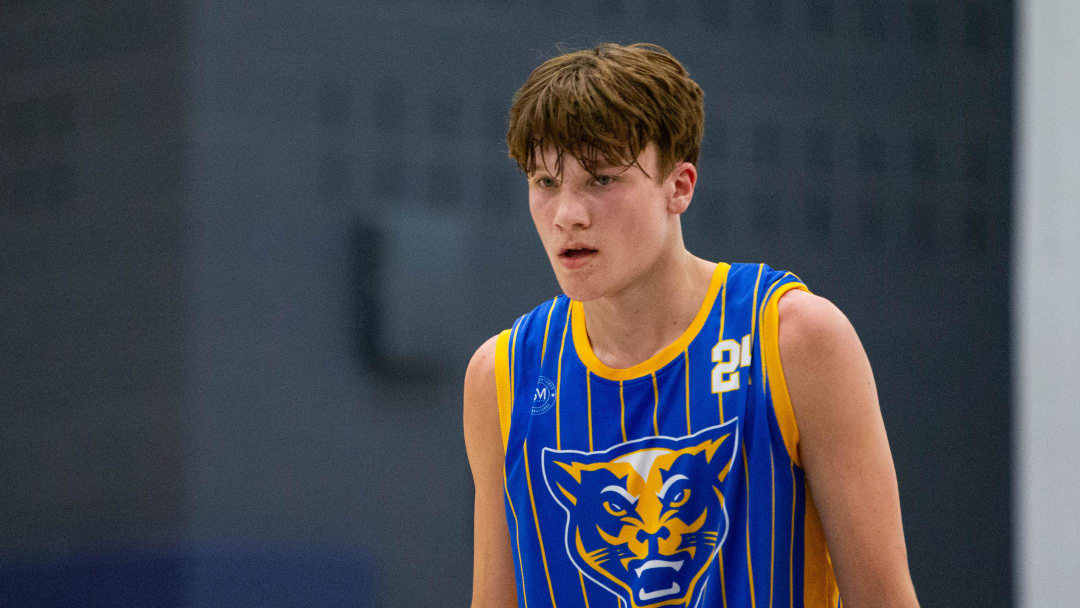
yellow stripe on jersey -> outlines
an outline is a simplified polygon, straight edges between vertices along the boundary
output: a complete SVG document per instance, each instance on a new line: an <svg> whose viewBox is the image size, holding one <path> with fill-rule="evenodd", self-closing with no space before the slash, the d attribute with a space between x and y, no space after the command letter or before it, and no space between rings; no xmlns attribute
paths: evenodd
<svg viewBox="0 0 1080 608"><path fill-rule="evenodd" d="M752 299L751 321L750 336L750 344L753 344L755 340L757 306L758 298L758 292L760 285L762 273L765 265L760 263ZM748 382L747 383L748 385L752 384L753 375L749 374L747 378Z"/></svg>
<svg viewBox="0 0 1080 608"><path fill-rule="evenodd" d="M584 581L584 578L581 570L579 568L578 572L582 593L585 604L585 608L589 608L588 594L587 593Z"/></svg>
<svg viewBox="0 0 1080 608"><path fill-rule="evenodd" d="M727 285L726 281L720 292L721 306L721 310L720 325L718 335L718 341L723 340L726 316ZM723 608L727 608L727 603L726 580L724 569L724 562L722 554L718 560ZM720 423L725 423L725 419L723 405L723 393L717 393L719 416Z"/></svg>
<svg viewBox="0 0 1080 608"><path fill-rule="evenodd" d="M523 444L524 467L526 474L526 480L528 488L533 517L536 529L541 555L553 608L557 608L545 549L543 542L532 485L527 452L527 439Z"/></svg>
<svg viewBox="0 0 1080 608"><path fill-rule="evenodd" d="M779 279L771 285L764 295L758 308L758 314L762 324L761 331L758 339L760 341L765 330L764 319L765 309L771 298L773 291L782 286L779 283L789 276L799 278L791 272L787 272ZM764 357L761 358L762 370L762 375L765 379L764 385L761 390L765 391L768 385L767 374L767 362Z"/></svg>
<svg viewBox="0 0 1080 608"><path fill-rule="evenodd" d="M589 442L589 448L590 452L594 450L593 443L592 409L591 378L591 373L586 369L587 404L587 413Z"/></svg>
<svg viewBox="0 0 1080 608"><path fill-rule="evenodd" d="M726 315L726 302L727 286L725 284L721 291L721 313L718 342L723 340ZM723 405L723 392L717 392L719 416L720 422L724 424L725 420Z"/></svg>
<svg viewBox="0 0 1080 608"><path fill-rule="evenodd" d="M659 436L658 419L658 409L659 405L658 398L658 392L657 379L655 373L651 373L654 396L654 406L653 419L654 433Z"/></svg>
<svg viewBox="0 0 1080 608"><path fill-rule="evenodd" d="M791 534L789 548L789 608L794 608L794 558L796 511L796 506L797 490L794 463L790 463L789 467L791 475L792 485L791 525Z"/></svg>
<svg viewBox="0 0 1080 608"><path fill-rule="evenodd" d="M778 338L779 322L778 303L781 296L793 289L808 291L804 284L792 282L781 286L772 293L764 309L761 321L761 341L768 387L771 392L773 407L786 449L793 463L801 468L801 462L798 452L799 432L784 375L779 351Z"/></svg>
<svg viewBox="0 0 1080 608"><path fill-rule="evenodd" d="M804 490L805 501L804 532L804 563L803 578L804 606L808 608L833 607L837 605L839 593L819 516L808 488Z"/></svg>
<svg viewBox="0 0 1080 608"><path fill-rule="evenodd" d="M515 392L515 374L517 337L521 324L520 320L512 329L510 337L510 356L508 365L510 372L510 378L511 410L513 405Z"/></svg>
<svg viewBox="0 0 1080 608"><path fill-rule="evenodd" d="M512 392L510 384L510 367L512 363L509 356L509 345L511 330L507 329L499 333L496 339L495 352L495 379L499 417L504 454L507 448L512 407Z"/></svg>
<svg viewBox="0 0 1080 608"><path fill-rule="evenodd" d="M544 337L542 345L541 362L543 363L546 352L547 341L550 327L551 316L555 307L556 302L558 298L557 297L552 300L547 317L545 326Z"/></svg>
<svg viewBox="0 0 1080 608"><path fill-rule="evenodd" d="M687 433L688 435L692 434L691 424L690 403L690 366L688 354L688 350L684 350L685 387L685 397L686 413Z"/></svg>
<svg viewBox="0 0 1080 608"><path fill-rule="evenodd" d="M588 338L583 303L576 301L571 301L571 309L574 346L580 360L595 374L608 380L619 381L645 376L658 370L671 361L687 348L705 324L717 296L726 280L730 264L718 263L714 271L705 297L689 327L674 341L645 361L628 368L611 368L598 359L592 349Z"/></svg>
<svg viewBox="0 0 1080 608"><path fill-rule="evenodd" d="M518 563L521 580L521 589L525 590L524 569L525 571L524 563L522 560L520 546L520 529L514 505L509 493L507 478L504 468L503 474L504 480L504 490L514 521L515 537L517 548ZM527 608L527 596L523 593L524 600L525 604L524 608Z"/></svg>
<svg viewBox="0 0 1080 608"><path fill-rule="evenodd" d="M776 527L776 491L775 459L770 448L770 461L771 503L771 528L770 561L769 600L769 607L772 608L773 604L774 588L775 561Z"/></svg>
<svg viewBox="0 0 1080 608"><path fill-rule="evenodd" d="M722 604L723 608L727 608L728 604L727 602L726 581L724 569L724 565L723 554L721 553L718 557L717 562L719 566L719 570L721 585Z"/></svg>
<svg viewBox="0 0 1080 608"><path fill-rule="evenodd" d="M515 383L516 349L518 335L521 325L520 319L512 329L510 336L510 349L508 366L509 370L509 382L510 396L507 417L508 424L505 430L506 436L504 440L508 444L508 439L510 427L512 420L512 411L516 400ZM504 454L507 448L504 445Z"/></svg>
<svg viewBox="0 0 1080 608"><path fill-rule="evenodd" d="M750 496L749 469L745 443L742 443L742 451L743 465L745 473L744 477L746 484L746 516L745 520L746 544L746 552L748 573L747 577L751 603L751 608L756 608L756 604L755 583L752 566L750 524Z"/></svg>
<svg viewBox="0 0 1080 608"><path fill-rule="evenodd" d="M570 313L568 308L562 336L558 358L555 404L556 418L556 445L557 449L561 449L561 377L563 354L566 340L566 335L570 319Z"/></svg>
<svg viewBox="0 0 1080 608"><path fill-rule="evenodd" d="M757 307L758 311L758 315L762 322L761 331L758 335L758 340L761 341L764 330L764 310L770 299L771 295L780 285L780 281L789 276L795 276L789 272L771 285L766 291L760 303ZM767 388L768 384L766 372L767 372L767 363L764 357L761 358L762 370L762 375L765 379L762 388L763 393Z"/></svg>
<svg viewBox="0 0 1080 608"><path fill-rule="evenodd" d="M619 384L619 392L621 411L621 420L622 440L627 442L627 437L625 419L625 409L626 411L624 396L624 390L623 383L620 379Z"/></svg>

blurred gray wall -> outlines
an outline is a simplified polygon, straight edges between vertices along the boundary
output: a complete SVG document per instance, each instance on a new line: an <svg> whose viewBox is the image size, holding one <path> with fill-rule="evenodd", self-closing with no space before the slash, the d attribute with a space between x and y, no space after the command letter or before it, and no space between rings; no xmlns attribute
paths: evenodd
<svg viewBox="0 0 1080 608"><path fill-rule="evenodd" d="M98 579L139 554L159 554L184 531L187 505L184 414L189 400L185 339L188 299L184 218L186 212L184 160L187 132L184 105L185 8L179 6L150 11L129 2L91 8L90 3L6 2L0 8L0 488L0 606L79 605L109 583ZM179 589L176 563L158 559L144 571L157 584L144 594L150 602L174 603Z"/></svg>
<svg viewBox="0 0 1080 608"><path fill-rule="evenodd" d="M22 0L0 6L0 430L0 605L463 606L470 588L472 489L460 432L461 375L473 348L558 289L529 221L523 184L502 142L510 97L532 68L565 43L575 48L606 40L659 42L683 61L705 89L708 112L699 191L683 223L689 248L704 257L788 267L849 314L873 362L897 466L913 577L924 606L1009 606L1012 592L1009 306L1012 133L1012 11L1010 2L845 0L661 3L612 0L545 3L542 8L507 1L246 3L189 2L171 9L129 1L108 4Z"/></svg>
<svg viewBox="0 0 1080 608"><path fill-rule="evenodd" d="M1080 421L1075 412L1080 400L1080 351L1075 347L1080 334L1078 267L1080 259L1080 85L1076 75L1080 60L1080 4L1057 0L1034 0L1020 6L1018 34L1017 188L1014 299L1014 325L1017 335L1013 358L1017 384L1015 392L1017 457L1016 510L1016 570L1018 605L1026 608L1073 605L1080 595L1080 488L1077 484L1076 450Z"/></svg>

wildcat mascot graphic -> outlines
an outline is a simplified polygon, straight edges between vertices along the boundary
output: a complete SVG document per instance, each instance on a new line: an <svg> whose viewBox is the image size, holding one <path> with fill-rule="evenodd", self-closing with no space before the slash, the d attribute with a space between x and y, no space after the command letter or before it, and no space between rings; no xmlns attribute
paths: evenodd
<svg viewBox="0 0 1080 608"><path fill-rule="evenodd" d="M728 521L722 484L733 464L738 440L737 418L683 437L649 437L621 443L600 452L543 449L543 472L548 490L567 513L565 543L569 557L582 574L619 597L626 608L653 608L670 605L695 605L704 589L707 569L727 536Z"/></svg>

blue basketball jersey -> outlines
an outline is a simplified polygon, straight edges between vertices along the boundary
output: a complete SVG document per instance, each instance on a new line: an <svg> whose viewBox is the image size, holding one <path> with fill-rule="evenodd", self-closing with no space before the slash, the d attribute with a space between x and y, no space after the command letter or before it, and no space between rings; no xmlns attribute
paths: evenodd
<svg viewBox="0 0 1080 608"><path fill-rule="evenodd" d="M700 311L681 337L648 360L625 370L612 368L599 361L590 347L582 304L561 295L535 308L499 335L496 344L496 381L504 449L505 503L520 607L819 607L838 607L838 592L820 522L806 487L798 455L798 431L783 377L777 342L777 300L789 289L807 289L795 275L757 264L718 264Z"/></svg>

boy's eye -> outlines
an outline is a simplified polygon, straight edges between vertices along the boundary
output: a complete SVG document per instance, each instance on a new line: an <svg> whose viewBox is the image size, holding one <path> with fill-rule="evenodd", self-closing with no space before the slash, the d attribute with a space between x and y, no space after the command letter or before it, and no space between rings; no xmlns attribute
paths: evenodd
<svg viewBox="0 0 1080 608"><path fill-rule="evenodd" d="M595 182L599 185L608 185L615 181L615 177L610 175L599 175L595 177Z"/></svg>
<svg viewBox="0 0 1080 608"><path fill-rule="evenodd" d="M536 180L537 185L545 188L554 187L556 183L555 179L551 177L541 177Z"/></svg>

